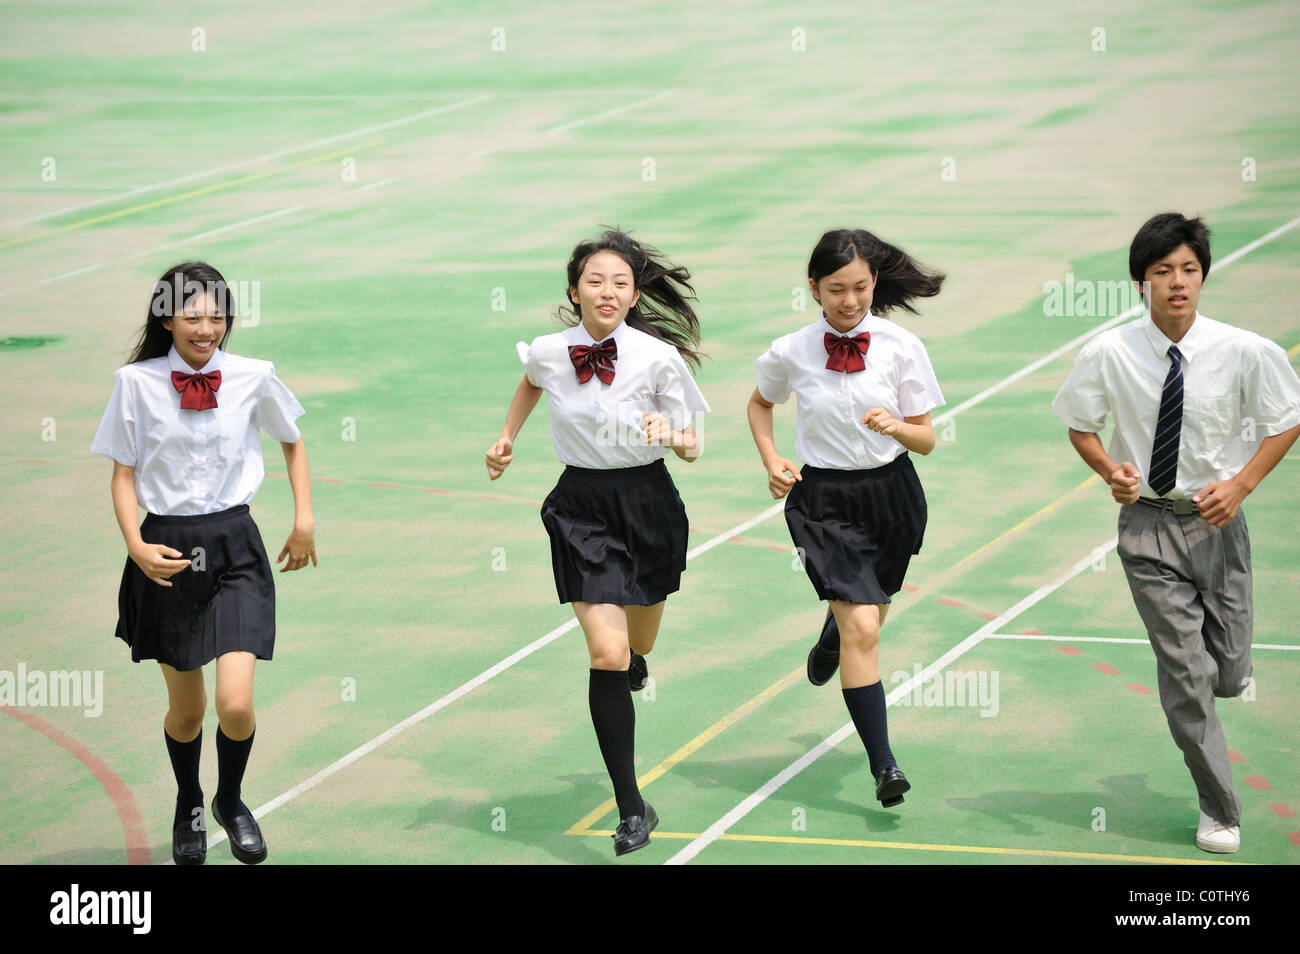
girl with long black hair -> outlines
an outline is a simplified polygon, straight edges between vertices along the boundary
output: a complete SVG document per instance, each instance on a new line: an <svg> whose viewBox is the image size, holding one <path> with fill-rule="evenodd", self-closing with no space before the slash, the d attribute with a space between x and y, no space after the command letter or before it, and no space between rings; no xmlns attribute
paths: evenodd
<svg viewBox="0 0 1300 954"><path fill-rule="evenodd" d="M226 829L233 855L244 864L257 864L268 855L257 821L241 799L241 785L254 737L253 680L256 659L271 660L276 633L272 568L248 506L264 478L259 428L282 443L295 504L295 523L276 561L284 572L316 563L307 453L295 421L304 410L267 361L242 357L224 351L237 311L230 288L218 270L202 262L186 262L169 269L155 284L147 317L129 363L116 371L114 388L91 449L114 461L111 489L114 509L128 552L119 590L117 635L131 647L133 661L157 660L170 697L163 732L178 788L173 825L173 860L193 866L206 860L206 829L199 773L202 725L207 705L202 666L216 660L218 788L212 804L214 818ZM148 514L138 525L141 506Z"/></svg>
<svg viewBox="0 0 1300 954"><path fill-rule="evenodd" d="M885 701L878 663L880 631L892 596L901 589L910 558L920 550L927 519L926 498L908 453L928 454L936 443L929 412L944 401L924 346L914 334L881 316L895 308L915 314L913 299L936 296L945 276L922 268L905 252L865 231L844 229L825 233L812 252L808 268L809 285L824 314L818 321L779 339L755 363L758 383L748 405L749 422L774 498L785 497L788 528L819 598L830 603L822 634L808 655L808 677L814 685L824 685L839 667L844 700L869 756L877 797L886 808L900 803L910 787L889 747ZM772 408L793 393L798 395L796 453L805 462L802 469L776 452Z"/></svg>
<svg viewBox="0 0 1300 954"><path fill-rule="evenodd" d="M547 394L555 452L566 468L540 511L551 541L552 563L559 602L570 603L585 635L589 656L589 707L598 743L612 782L621 820L613 840L617 856L644 847L659 818L640 795L634 771L635 712L629 690L641 688L647 678L644 658L654 646L667 596L678 589L687 551L688 523L685 510L663 460L670 448L681 460L692 461L701 453L693 416L710 410L687 367L699 365L699 322L691 305L690 273L620 230L609 230L597 239L577 245L567 267L566 297L571 307L559 312L568 329L519 346L525 369L499 438L485 454L489 477L496 480L512 460L514 439L543 393Z"/></svg>

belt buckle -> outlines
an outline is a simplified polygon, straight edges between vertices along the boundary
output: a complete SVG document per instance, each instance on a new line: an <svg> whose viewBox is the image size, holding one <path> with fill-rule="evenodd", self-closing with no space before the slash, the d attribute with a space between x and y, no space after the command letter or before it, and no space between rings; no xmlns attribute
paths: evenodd
<svg viewBox="0 0 1300 954"><path fill-rule="evenodd" d="M1198 510L1193 502L1186 498L1176 500L1163 497L1157 498L1139 498L1146 504L1165 512L1180 516L1195 514Z"/></svg>

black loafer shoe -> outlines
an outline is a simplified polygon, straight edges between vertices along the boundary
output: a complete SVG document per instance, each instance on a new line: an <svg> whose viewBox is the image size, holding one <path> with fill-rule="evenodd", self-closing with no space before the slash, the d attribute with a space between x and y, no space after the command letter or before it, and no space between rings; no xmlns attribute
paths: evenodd
<svg viewBox="0 0 1300 954"><path fill-rule="evenodd" d="M816 686L825 685L835 673L838 667L839 657L839 652L823 649L820 638L808 654L807 671L809 681ZM837 624L832 612L828 610L822 633L823 638L830 630L835 630L838 636Z"/></svg>
<svg viewBox="0 0 1300 954"><path fill-rule="evenodd" d="M887 765L876 778L876 795L884 807L888 808L903 802L903 794L910 790L910 785L903 773L896 765Z"/></svg>
<svg viewBox="0 0 1300 954"><path fill-rule="evenodd" d="M172 854L174 864L190 866L203 865L206 859L206 833L205 829L193 830L193 819L185 819L174 824Z"/></svg>
<svg viewBox="0 0 1300 954"><path fill-rule="evenodd" d="M645 657L638 654L634 651L630 651L629 682L629 689L633 692L639 692L645 688L648 678L648 668Z"/></svg>
<svg viewBox="0 0 1300 954"><path fill-rule="evenodd" d="M650 834L657 826L659 820L652 806L645 801L645 816L630 816L622 820L613 836L616 856L620 856L644 847L650 840Z"/></svg>
<svg viewBox="0 0 1300 954"><path fill-rule="evenodd" d="M267 858L268 851L259 827L251 812L240 802L240 813L232 816L228 822L221 817L215 798L211 807L214 819L226 831L233 856L244 864L258 864Z"/></svg>

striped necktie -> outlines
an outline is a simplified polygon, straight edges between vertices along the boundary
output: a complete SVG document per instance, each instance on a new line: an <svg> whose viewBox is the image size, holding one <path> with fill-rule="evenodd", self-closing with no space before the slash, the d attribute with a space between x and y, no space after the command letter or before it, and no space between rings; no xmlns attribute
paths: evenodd
<svg viewBox="0 0 1300 954"><path fill-rule="evenodd" d="M1154 492L1162 496L1175 488L1183 406L1183 375L1181 365L1182 357L1176 346L1170 346L1167 353L1171 359L1171 365L1164 383L1156 427L1150 468L1148 474L1148 482Z"/></svg>

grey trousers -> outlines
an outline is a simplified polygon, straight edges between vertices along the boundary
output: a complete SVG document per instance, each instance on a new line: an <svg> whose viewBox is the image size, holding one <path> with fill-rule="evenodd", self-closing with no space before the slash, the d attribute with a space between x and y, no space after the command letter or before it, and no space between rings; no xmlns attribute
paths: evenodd
<svg viewBox="0 0 1300 954"><path fill-rule="evenodd" d="M1208 525L1198 514L1179 516L1139 504L1121 506L1118 524L1118 549L1130 588L1157 659L1159 695L1170 730L1196 785L1201 810L1222 824L1238 825L1242 806L1233 786L1224 731L1215 710L1214 697L1236 697L1243 691L1252 672L1253 603L1249 537L1242 510L1221 530Z"/></svg>

